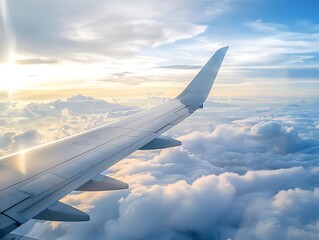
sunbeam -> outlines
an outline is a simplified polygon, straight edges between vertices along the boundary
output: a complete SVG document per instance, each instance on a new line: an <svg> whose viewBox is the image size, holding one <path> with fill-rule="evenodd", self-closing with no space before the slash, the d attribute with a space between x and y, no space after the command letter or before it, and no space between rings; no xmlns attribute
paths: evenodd
<svg viewBox="0 0 319 240"><path fill-rule="evenodd" d="M7 51L7 59L9 60L10 57L14 56L15 50L15 36L12 25L10 19L9 12L7 6L6 0L0 0L1 20L4 30L4 35L5 33L4 40Z"/></svg>
<svg viewBox="0 0 319 240"><path fill-rule="evenodd" d="M23 84L23 81L21 81L21 76L19 76L19 71L18 66L15 61L16 57L16 45L15 36L12 25L10 19L9 12L7 6L6 0L0 0L1 14L1 20L4 30L4 40L6 52L4 53L6 61L0 68L0 88L5 89L8 93L10 99L14 91L21 88Z"/></svg>

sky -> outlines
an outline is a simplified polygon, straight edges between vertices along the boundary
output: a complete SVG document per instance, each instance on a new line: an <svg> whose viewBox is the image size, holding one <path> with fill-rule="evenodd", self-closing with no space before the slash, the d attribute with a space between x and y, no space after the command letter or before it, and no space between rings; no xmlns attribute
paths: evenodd
<svg viewBox="0 0 319 240"><path fill-rule="evenodd" d="M81 223L60 223L31 220L17 229L16 233L39 239L60 240L85 239L154 240L218 240L319 239L319 188L319 115L318 111L319 67L319 1L231 0L220 1L198 0L152 1L54 0L1 1L0 35L0 156L65 137L117 120L166 101L180 93L217 49L224 46L230 46L210 96L203 108L165 134L182 141L182 146L156 151L137 151L102 173L128 183L131 187L126 190L103 192L73 192L60 200L90 214L91 221Z"/></svg>
<svg viewBox="0 0 319 240"><path fill-rule="evenodd" d="M319 19L317 12L319 5L318 1L232 0L206 0L194 1L190 0L162 1L149 0L129 1L104 1L100 0L86 1L48 1L32 0L23 2L14 0L9 1L1 0L0 45L0 99L22 99L26 100L65 97L79 93L86 94L97 97L139 97L152 96L173 97L178 94L217 49L224 46L231 46L212 95L217 96L295 96L300 97L317 96L318 84Z"/></svg>

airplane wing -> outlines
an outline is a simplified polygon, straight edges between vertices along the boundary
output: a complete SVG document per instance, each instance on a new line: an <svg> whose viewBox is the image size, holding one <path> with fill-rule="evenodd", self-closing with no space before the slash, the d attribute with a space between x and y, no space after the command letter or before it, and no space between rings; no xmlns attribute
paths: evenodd
<svg viewBox="0 0 319 240"><path fill-rule="evenodd" d="M75 190L82 191L103 191L129 188L127 184L115 179L99 174L137 150L159 149L181 145L180 141L160 135L189 116L196 110L202 107L209 93L228 48L224 47L218 50L205 65L182 93L174 99L156 107L136 114L116 122L109 124L69 137L7 156L0 159L0 238L7 235L14 236L10 232L31 219L38 219L52 221L89 221L89 215L58 200Z"/></svg>

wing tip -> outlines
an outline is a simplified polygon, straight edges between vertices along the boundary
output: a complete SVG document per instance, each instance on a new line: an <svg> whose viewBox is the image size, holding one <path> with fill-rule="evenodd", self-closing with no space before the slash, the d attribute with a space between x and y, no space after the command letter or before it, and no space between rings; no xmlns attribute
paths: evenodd
<svg viewBox="0 0 319 240"><path fill-rule="evenodd" d="M201 106L208 96L217 75L229 47L230 46L224 46L226 47L219 48L213 55L209 60L203 67L182 93L175 98L179 100L185 105L196 106Z"/></svg>
<svg viewBox="0 0 319 240"><path fill-rule="evenodd" d="M229 48L229 46L226 46L219 48L215 53L213 56L217 54L221 54L226 55L227 52Z"/></svg>
<svg viewBox="0 0 319 240"><path fill-rule="evenodd" d="M228 46L225 46L218 49L217 51L225 49L226 50L230 49L229 48L229 44Z"/></svg>

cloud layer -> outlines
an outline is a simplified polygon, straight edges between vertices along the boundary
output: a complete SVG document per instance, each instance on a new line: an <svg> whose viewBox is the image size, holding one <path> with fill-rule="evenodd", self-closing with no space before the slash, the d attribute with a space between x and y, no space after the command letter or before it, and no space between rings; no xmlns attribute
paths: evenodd
<svg viewBox="0 0 319 240"><path fill-rule="evenodd" d="M51 141L93 128L124 116L132 114L138 111L139 107L129 107L123 106L114 102L110 103L103 100L90 97L83 96L79 94L64 100L59 99L48 102L33 102L29 103L21 102L0 102L0 147L0 155L4 155L14 151L22 150L35 145Z"/></svg>
<svg viewBox="0 0 319 240"><path fill-rule="evenodd" d="M37 1L31 1L27 4L10 1L8 8L12 18L17 38L17 48L22 52L40 55L53 55L59 58L77 60L78 54L101 55L106 55L119 58L125 56L135 54L137 49L144 47L151 47L174 42L178 40L191 38L204 32L207 28L205 25L193 23L189 16L198 12L197 8L189 8L194 5L189 1L161 1L160 3L156 1L139 1L132 5L130 1L107 1L94 0L89 3L85 1L78 1L75 3L71 1L50 1L45 4ZM31 9L38 9L30 16ZM41 19L41 24L36 23ZM34 33L30 36L30 31Z"/></svg>
<svg viewBox="0 0 319 240"><path fill-rule="evenodd" d="M105 174L129 183L131 189L104 193L89 193L74 192L62 200L91 214L91 221L84 223L42 223L32 220L17 231L33 237L53 239L214 239L318 239L319 214L312 210L318 208L319 189L318 138L319 134L317 126L319 116L312 111L318 100L286 101L269 106L270 99L263 101L252 99L217 99L207 103L207 108L197 113L174 129L169 134L179 138L184 144L180 147L159 151L137 152L105 172ZM77 110L76 101L98 102L109 107L105 102L88 97L76 96L66 100L54 101L46 104L57 106L62 103L61 111L66 108L70 110L63 116L74 121L68 121L71 128L80 129L76 117L89 118L98 116L86 110L82 115ZM39 135L31 131L23 134L18 139L34 138ZM128 114L123 106L120 116ZM40 137L46 134L42 128Z"/></svg>

